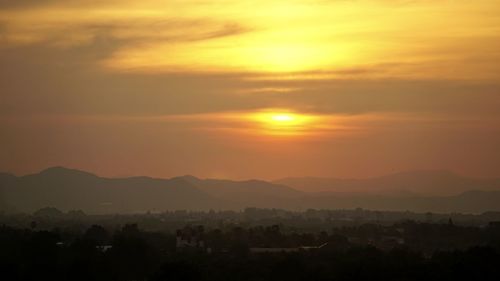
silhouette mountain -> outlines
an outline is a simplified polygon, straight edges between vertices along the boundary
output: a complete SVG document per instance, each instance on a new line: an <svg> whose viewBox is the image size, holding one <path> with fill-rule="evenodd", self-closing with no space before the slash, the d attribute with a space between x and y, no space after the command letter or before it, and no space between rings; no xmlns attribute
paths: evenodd
<svg viewBox="0 0 500 281"><path fill-rule="evenodd" d="M288 203L280 205L279 201L286 198L299 197L301 193L286 186L254 180L241 182L225 180L204 180L191 176L177 177L169 179L159 179L147 177L112 178L103 178L87 172L59 167L52 167L35 174L18 177L8 174L0 174L0 202L18 210L27 211L33 211L46 206L53 206L63 210L80 209L95 213L157 211L187 209L196 210L213 208L218 209L235 209L249 206L268 207L276 203L277 207L289 207Z"/></svg>
<svg viewBox="0 0 500 281"><path fill-rule="evenodd" d="M273 182L289 186L301 191L311 192L361 193L395 195L401 195L444 196L457 195L464 192L472 190L500 190L500 179L479 179L463 177L446 170L422 170L420 171L412 171L402 172L384 176L365 179L316 178L312 177L288 178L281 179Z"/></svg>
<svg viewBox="0 0 500 281"><path fill-rule="evenodd" d="M214 179L201 179L191 176L184 176L183 179L193 184L199 189L214 197L225 201L234 206L257 207L267 207L271 206L277 208L283 208L288 206L291 204L285 200L290 199L295 199L303 197L303 193L284 185L258 180L237 181Z"/></svg>
<svg viewBox="0 0 500 281"><path fill-rule="evenodd" d="M308 206L313 206L318 209L346 209L361 208L373 210L402 211L425 212L448 213L481 213L489 211L500 211L500 191L486 191L474 190L451 196L410 196L363 194L362 193L352 194L326 192L316 193L304 199L303 205Z"/></svg>
<svg viewBox="0 0 500 281"><path fill-rule="evenodd" d="M496 179L473 179L462 177L443 171L425 171L407 172L376 178L359 180L347 179L290 178L271 183L259 180L237 181L214 179L202 179L192 176L184 176L167 179L160 179L147 177L105 178L87 172L59 167L53 167L36 174L17 177L6 173L0 173L0 210L32 212L44 207L55 207L64 211L80 209L90 213L132 213L149 211L226 209L240 210L246 207L295 209L317 208L332 209L346 209L359 208L386 210L406 210L426 212L467 212L478 213L488 211L500 211L500 185Z"/></svg>
<svg viewBox="0 0 500 281"><path fill-rule="evenodd" d="M100 177L86 172L58 167L54 167L42 171L37 174L28 175L8 180L2 180L0 184L2 193L3 201L8 203L17 209L31 211L48 206L53 206L63 210L80 209L92 212L135 212L149 210L184 209L202 209L218 205L214 199L188 182L180 178L167 180L144 177L118 178L114 179Z"/></svg>

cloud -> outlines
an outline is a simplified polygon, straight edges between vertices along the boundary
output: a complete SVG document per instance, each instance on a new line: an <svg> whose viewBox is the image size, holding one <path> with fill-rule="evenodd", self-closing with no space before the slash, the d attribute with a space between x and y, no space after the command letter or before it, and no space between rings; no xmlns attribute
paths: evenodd
<svg viewBox="0 0 500 281"><path fill-rule="evenodd" d="M293 79L283 79L271 76L264 79L251 73L209 73L177 72L165 73L111 72L101 68L97 63L119 49L121 41L103 34L90 44L76 48L56 49L42 45L4 49L0 54L0 64L10 67L0 69L1 115L73 114L78 115L114 115L153 116L255 110L263 108L289 108L304 112L324 114L361 114L383 112L429 114L443 114L461 116L487 115L496 116L500 105L499 82L440 80L368 79L356 76L358 71L350 70L327 79L311 79L299 76ZM376 72L376 69L361 69L359 73Z"/></svg>
<svg viewBox="0 0 500 281"><path fill-rule="evenodd" d="M21 10L41 8L48 6L80 6L78 7L87 6L92 6L101 5L105 3L118 3L122 1L114 0L108 0L104 1L100 0L0 0L0 8L3 9Z"/></svg>
<svg viewBox="0 0 500 281"><path fill-rule="evenodd" d="M19 8L23 8L44 5L48 3L60 2L60 0L24 0L20 1L4 0L0 0L0 8L7 9Z"/></svg>
<svg viewBox="0 0 500 281"><path fill-rule="evenodd" d="M112 20L102 19L87 21L68 22L55 20L35 25L31 23L19 23L3 21L1 30L5 47L11 45L15 47L20 45L41 44L54 47L79 47L83 45L91 44L94 39L101 37L107 37L121 43L120 47L125 48L138 45L149 45L159 43L193 42L214 39L246 33L252 30L235 22L207 20L203 19L172 19L118 19Z"/></svg>
<svg viewBox="0 0 500 281"><path fill-rule="evenodd" d="M120 1L45 0L41 1L2 1L2 6L23 7L0 12L0 19L3 23L2 45L45 45L57 48L76 48L92 44L96 38L110 38L116 43L114 52L102 60L101 66L117 71L180 72L220 71L231 72L236 71L259 72L267 75L279 72L297 72L320 77L329 75L370 78L435 79L498 79L498 64L490 63L500 59L496 46L500 40L495 34L499 22L493 13L499 7L490 1L478 1L473 4L468 1L368 1L197 1ZM390 63L393 67L381 67Z"/></svg>

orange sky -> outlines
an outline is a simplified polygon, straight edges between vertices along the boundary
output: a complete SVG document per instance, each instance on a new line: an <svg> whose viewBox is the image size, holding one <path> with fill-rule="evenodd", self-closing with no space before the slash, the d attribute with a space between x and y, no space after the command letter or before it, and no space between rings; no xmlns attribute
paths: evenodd
<svg viewBox="0 0 500 281"><path fill-rule="evenodd" d="M106 176L147 175L161 177L192 174L203 177L246 178L275 178L291 176L365 177L410 169L447 169L466 175L500 177L500 2L492 0L412 0L294 0L290 1L270 0L239 1L171 0L120 1L48 0L0 1L0 170L23 174L58 165L87 170Z"/></svg>

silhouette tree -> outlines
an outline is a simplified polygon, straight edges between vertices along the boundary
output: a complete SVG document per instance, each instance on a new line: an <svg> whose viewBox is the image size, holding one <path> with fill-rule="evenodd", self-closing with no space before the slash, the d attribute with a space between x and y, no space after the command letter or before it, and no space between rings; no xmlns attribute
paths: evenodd
<svg viewBox="0 0 500 281"><path fill-rule="evenodd" d="M98 225L92 225L85 233L83 236L84 239L93 241L97 245L102 245L106 244L109 240L110 238L108 233L102 226Z"/></svg>

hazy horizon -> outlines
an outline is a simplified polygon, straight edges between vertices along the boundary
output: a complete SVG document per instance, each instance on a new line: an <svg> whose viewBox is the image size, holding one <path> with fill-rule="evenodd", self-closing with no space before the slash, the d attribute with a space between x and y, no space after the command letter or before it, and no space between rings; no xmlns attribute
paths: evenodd
<svg viewBox="0 0 500 281"><path fill-rule="evenodd" d="M272 182L280 180L297 178L304 179L310 178L317 179L334 179L357 180L372 179L401 174L435 173L438 174L450 174L461 177L475 179L498 179L499 177L480 177L461 174L447 169L419 169L394 171L386 173L363 177L347 177L304 175L297 175L274 178L262 178L258 177L240 178L223 177L219 178L211 177L205 177L193 174L182 174L164 177L145 174L112 175L104 174L97 172L78 168L59 165L55 165L24 173L16 173L9 171L0 170L0 173L12 174L17 177L19 177L38 174L47 170L60 168L67 170L74 170L89 173L104 178L118 178L141 177L147 177L161 179L170 179L180 177L190 177L190 176L201 179L215 179L239 181L254 180L260 180Z"/></svg>

